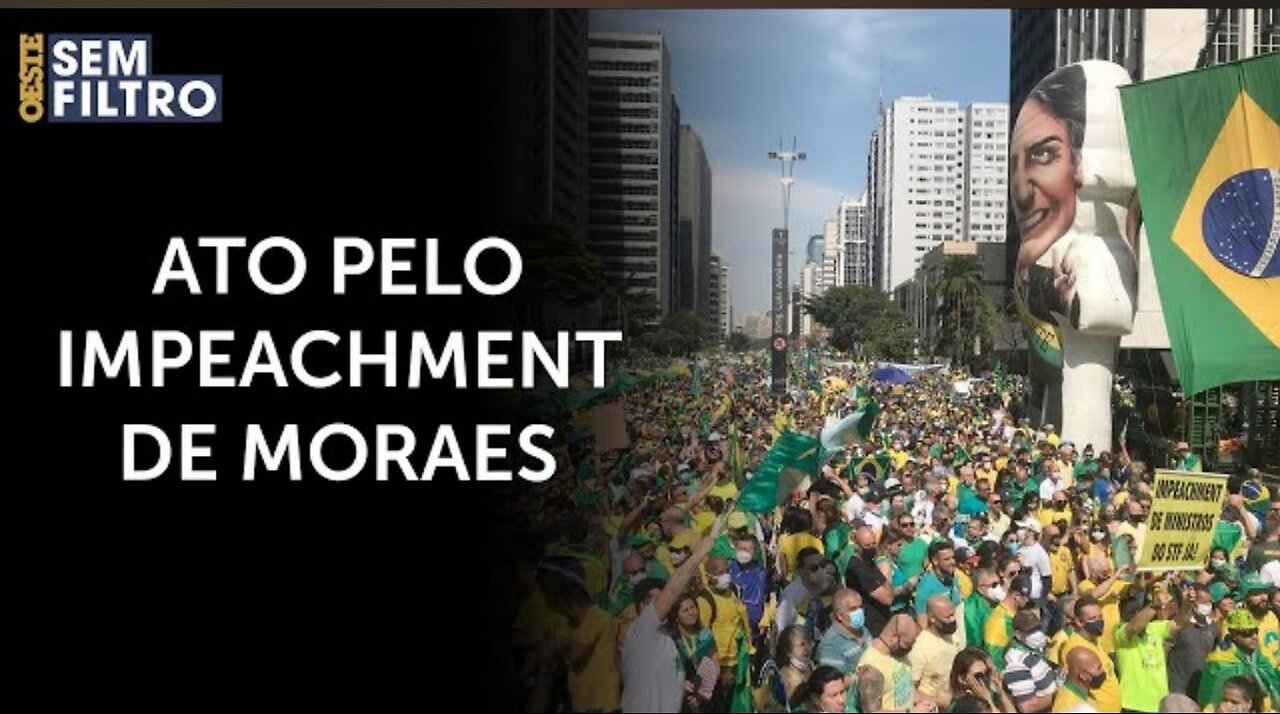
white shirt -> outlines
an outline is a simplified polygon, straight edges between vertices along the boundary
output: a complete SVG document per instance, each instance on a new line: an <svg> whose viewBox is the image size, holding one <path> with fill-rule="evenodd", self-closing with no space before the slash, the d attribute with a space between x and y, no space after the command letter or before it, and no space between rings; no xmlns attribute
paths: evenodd
<svg viewBox="0 0 1280 714"><path fill-rule="evenodd" d="M621 707L623 712L665 712L674 714L680 711L682 704L684 673L678 666L679 657L673 638L661 629L654 607L651 603L630 626L622 652L621 663L622 686Z"/></svg>
<svg viewBox="0 0 1280 714"><path fill-rule="evenodd" d="M862 514L865 509L865 503L859 494L855 492L852 497L845 501L843 505L845 515L850 521L857 520Z"/></svg>
<svg viewBox="0 0 1280 714"><path fill-rule="evenodd" d="M1051 576L1052 571L1050 561L1047 552L1039 542L1029 546L1022 546L1018 551L1018 557L1024 568L1030 571L1031 579L1031 599L1038 599L1042 597L1042 578Z"/></svg>
<svg viewBox="0 0 1280 714"><path fill-rule="evenodd" d="M775 617L775 626L779 632L791 625L796 624L803 613L807 613L809 602L812 596L802 577L796 577L787 587L783 589L778 601L778 607Z"/></svg>
<svg viewBox="0 0 1280 714"><path fill-rule="evenodd" d="M1263 582L1271 584L1273 587L1280 586L1280 560L1271 560L1262 566L1260 572L1260 576Z"/></svg>
<svg viewBox="0 0 1280 714"><path fill-rule="evenodd" d="M1052 501L1054 495L1058 492L1064 490L1059 479L1055 479L1045 478L1041 483L1039 489L1040 498L1043 503L1047 503Z"/></svg>
<svg viewBox="0 0 1280 714"><path fill-rule="evenodd" d="M924 490L916 492L914 505L911 514L919 530L932 524L933 518L934 503Z"/></svg>

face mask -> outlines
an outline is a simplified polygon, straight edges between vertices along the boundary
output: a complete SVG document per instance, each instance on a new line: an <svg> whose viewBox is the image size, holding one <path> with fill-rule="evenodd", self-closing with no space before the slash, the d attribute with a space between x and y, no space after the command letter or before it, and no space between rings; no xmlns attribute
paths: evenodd
<svg viewBox="0 0 1280 714"><path fill-rule="evenodd" d="M890 648L890 656L899 659L903 658L909 655L911 651L911 648L904 648L900 646Z"/></svg>
<svg viewBox="0 0 1280 714"><path fill-rule="evenodd" d="M1100 637L1104 631L1104 623L1100 618L1099 620L1087 621L1083 623L1083 628L1085 632L1094 637Z"/></svg>
<svg viewBox="0 0 1280 714"><path fill-rule="evenodd" d="M688 555L685 553L675 552L671 554L671 562L677 566L681 564L687 559Z"/></svg>
<svg viewBox="0 0 1280 714"><path fill-rule="evenodd" d="M1104 539L1106 535L1104 531L1094 530L1091 535L1094 540L1100 541Z"/></svg>
<svg viewBox="0 0 1280 714"><path fill-rule="evenodd" d="M955 633L957 629L957 622L952 621L950 622L938 622L936 628L938 633L944 636L949 636Z"/></svg>
<svg viewBox="0 0 1280 714"><path fill-rule="evenodd" d="M1038 651L1043 651L1048 643L1048 637L1044 632L1036 631L1026 636L1025 641L1026 645L1031 648Z"/></svg>
<svg viewBox="0 0 1280 714"><path fill-rule="evenodd" d="M1213 608L1211 604L1197 604L1195 610L1196 614L1207 619L1212 614Z"/></svg>
<svg viewBox="0 0 1280 714"><path fill-rule="evenodd" d="M996 585L988 589L987 594L989 599L993 602L1000 602L1004 600L1006 596L1005 588L1001 585Z"/></svg>
<svg viewBox="0 0 1280 714"><path fill-rule="evenodd" d="M713 579L713 587L718 590L727 590L731 584L731 576L727 573L721 573Z"/></svg>
<svg viewBox="0 0 1280 714"><path fill-rule="evenodd" d="M1096 690L1102 687L1106 680L1106 676L1105 672L1100 672L1094 676L1089 678L1087 682L1090 690Z"/></svg>
<svg viewBox="0 0 1280 714"><path fill-rule="evenodd" d="M865 611L861 608L853 610L849 617L849 627L854 630L862 630L865 626Z"/></svg>
<svg viewBox="0 0 1280 714"><path fill-rule="evenodd" d="M1021 546L1016 542L1012 542L1005 545L1007 549L1011 554L1016 554Z"/></svg>
<svg viewBox="0 0 1280 714"><path fill-rule="evenodd" d="M1226 566L1226 561L1222 559L1218 559L1214 558L1216 559L1211 559L1210 564L1212 568L1216 569L1220 569Z"/></svg>
<svg viewBox="0 0 1280 714"><path fill-rule="evenodd" d="M790 657L790 663L792 667L803 672L808 672L812 666L812 663L807 660L802 660L795 657Z"/></svg>
<svg viewBox="0 0 1280 714"><path fill-rule="evenodd" d="M735 560L742 565L746 565L750 563L754 560L754 554L749 551L739 550L735 552Z"/></svg>
<svg viewBox="0 0 1280 714"><path fill-rule="evenodd" d="M877 549L873 547L863 548L862 547L861 552L862 557L866 560L870 561L874 560L877 554Z"/></svg>

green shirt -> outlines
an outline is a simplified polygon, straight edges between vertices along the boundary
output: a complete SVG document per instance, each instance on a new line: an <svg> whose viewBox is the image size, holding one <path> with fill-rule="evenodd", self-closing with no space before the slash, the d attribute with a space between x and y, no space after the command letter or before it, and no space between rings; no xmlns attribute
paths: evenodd
<svg viewBox="0 0 1280 714"><path fill-rule="evenodd" d="M958 584L953 576L949 584L943 583L935 572L931 571L921 578L917 585L915 593L915 611L917 615L926 613L928 599L935 595L946 595L953 605L959 605L962 601Z"/></svg>
<svg viewBox="0 0 1280 714"><path fill-rule="evenodd" d="M1168 686L1165 649L1164 643L1172 633L1171 623L1166 620L1152 620L1143 631L1133 637L1128 634L1126 625L1122 623L1116 627L1114 635L1121 696L1122 709L1141 711L1159 711L1160 700L1168 693Z"/></svg>
<svg viewBox="0 0 1280 714"><path fill-rule="evenodd" d="M988 599L980 594L975 590L965 599L964 612L964 625L966 637L966 642L976 647L983 639L985 623L993 608Z"/></svg>
<svg viewBox="0 0 1280 714"><path fill-rule="evenodd" d="M903 573L904 579L908 579L920 575L923 571L923 566L928 554L929 543L922 538L915 538L902 547L897 557L897 562Z"/></svg>
<svg viewBox="0 0 1280 714"><path fill-rule="evenodd" d="M1007 486L1007 496L1014 505L1015 509L1022 507L1026 495L1031 494L1039 495L1039 483L1034 479L1028 477L1026 483L1021 485L1015 477Z"/></svg>

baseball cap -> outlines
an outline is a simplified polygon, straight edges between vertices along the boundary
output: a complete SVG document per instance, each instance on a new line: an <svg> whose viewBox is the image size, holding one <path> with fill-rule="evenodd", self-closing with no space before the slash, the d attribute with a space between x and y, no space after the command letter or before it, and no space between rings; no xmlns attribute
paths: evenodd
<svg viewBox="0 0 1280 714"><path fill-rule="evenodd" d="M1031 580L1028 576L1020 575L1011 582L1010 592L1015 593L1030 598L1032 590Z"/></svg>
<svg viewBox="0 0 1280 714"><path fill-rule="evenodd" d="M1241 591L1247 595L1248 594L1270 590L1271 586L1264 581L1258 574L1249 574L1242 579L1241 586Z"/></svg>

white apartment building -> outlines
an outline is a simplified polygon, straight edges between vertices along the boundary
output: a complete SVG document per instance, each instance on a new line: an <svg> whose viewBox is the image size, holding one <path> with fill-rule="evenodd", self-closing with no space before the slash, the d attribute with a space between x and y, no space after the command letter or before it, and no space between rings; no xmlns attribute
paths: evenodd
<svg viewBox="0 0 1280 714"><path fill-rule="evenodd" d="M861 285L868 286L872 284L869 243L868 239L867 198L865 193L860 197L842 201L838 213L837 228L842 244L841 256L844 264L839 269L842 285Z"/></svg>
<svg viewBox="0 0 1280 714"><path fill-rule="evenodd" d="M987 242L1004 242L1006 234L1008 150L1010 137L1009 108L1006 103L975 103L966 110L965 123L965 183L963 239Z"/></svg>

